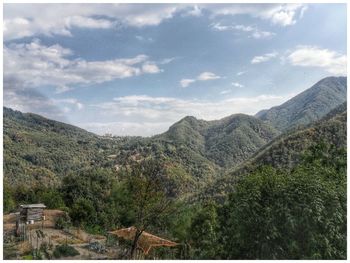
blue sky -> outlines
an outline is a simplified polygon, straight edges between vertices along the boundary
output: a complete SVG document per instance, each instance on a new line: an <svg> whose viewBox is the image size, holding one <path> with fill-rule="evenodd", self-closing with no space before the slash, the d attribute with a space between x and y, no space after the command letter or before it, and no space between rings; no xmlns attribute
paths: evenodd
<svg viewBox="0 0 350 263"><path fill-rule="evenodd" d="M280 104L327 76L346 76L346 4L140 4L4 4L4 105L25 112L34 112L56 120L67 122L99 134L111 133L117 135L136 135L147 136L166 131L171 124L188 115L207 120L217 119L236 113L254 114L259 110Z"/></svg>

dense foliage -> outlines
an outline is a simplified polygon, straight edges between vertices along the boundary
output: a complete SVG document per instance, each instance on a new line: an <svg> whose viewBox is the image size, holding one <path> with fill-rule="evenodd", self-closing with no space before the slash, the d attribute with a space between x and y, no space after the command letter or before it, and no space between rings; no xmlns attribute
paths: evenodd
<svg viewBox="0 0 350 263"><path fill-rule="evenodd" d="M283 130L284 131L294 127L311 123L320 119L330 111L346 101L347 87L347 77L328 77L319 81L315 85L279 106L274 107L268 110L264 110L257 113L255 116L271 125L279 130Z"/></svg>
<svg viewBox="0 0 350 263"><path fill-rule="evenodd" d="M55 247L55 249L53 253L54 258L58 259L62 257L74 256L79 255L79 252L73 247L68 245L62 244L64 245L59 245Z"/></svg>
<svg viewBox="0 0 350 263"><path fill-rule="evenodd" d="M290 170L300 163L305 152L315 145L321 142L326 142L329 148L324 152L331 160L332 156L332 149L341 148L345 148L347 139L347 117L346 104L342 104L326 116L321 120L306 127L293 130L285 133L277 137L269 143L264 146L249 159L241 165L233 169L226 174L207 186L203 193L204 196L215 196L219 199L226 196L233 188L238 178L254 171L262 165L269 165L275 168L286 170Z"/></svg>
<svg viewBox="0 0 350 263"><path fill-rule="evenodd" d="M317 122L306 125L304 116L294 113L305 126L293 129L280 135L278 131L257 118L241 114L233 115L217 121L205 121L187 117L176 123L165 133L151 138L98 136L69 125L49 120L34 114L24 114L4 108L4 212L14 212L20 203L45 203L48 208L67 211L67 216L56 221L56 228L63 229L73 225L82 228L91 233L105 234L113 229L135 226L139 234L145 231L173 240L179 244L170 255L165 248L156 251L159 258L196 259L346 259L346 128L346 102L327 114L324 108L309 119L322 118ZM333 102L337 101L343 78L331 78L315 85L311 90L296 97L295 104L318 93L318 102L313 101L309 109L325 102L323 96L330 96L325 87L335 81ZM62 246L55 249L57 258L70 254L70 248ZM286 104L288 110L297 109ZM136 247L133 241L130 247Z"/></svg>
<svg viewBox="0 0 350 263"><path fill-rule="evenodd" d="M107 156L116 150L119 143L111 143L111 139L103 138L76 127L66 124L44 118L34 114L24 114L4 107L4 177L5 181L12 185L18 185L31 186L40 185L53 186L58 185L63 177L70 173L83 169L96 166L101 167L113 166Z"/></svg>

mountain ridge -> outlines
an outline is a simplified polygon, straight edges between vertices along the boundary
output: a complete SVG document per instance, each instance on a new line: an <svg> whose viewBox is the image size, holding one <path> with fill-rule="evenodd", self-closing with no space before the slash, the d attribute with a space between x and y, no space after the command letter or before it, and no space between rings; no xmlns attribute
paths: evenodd
<svg viewBox="0 0 350 263"><path fill-rule="evenodd" d="M319 81L310 88L300 93L291 99L281 105L260 111L254 116L270 124L278 130L284 131L297 126L307 124L314 121L317 121L330 111L346 101L347 83L347 77L326 77Z"/></svg>
<svg viewBox="0 0 350 263"><path fill-rule="evenodd" d="M99 136L72 125L48 119L32 113L23 113L4 107L4 154L5 158L4 173L4 178L12 183L19 181L23 183L32 179L36 182L40 182L46 174L50 181L57 182L70 171L76 171L84 167L104 166L113 169L117 169L134 161L153 157L162 161L174 171L184 171L187 177L193 179L196 185L202 187L208 182L222 176L227 169L232 169L242 164L281 135L281 131L277 130L258 114L260 118L240 113L231 115L218 120L204 121L188 115L172 125L166 132L150 137L113 137ZM339 78L327 78L320 81L324 85L315 85L310 88L313 95L316 89L324 90ZM321 101L315 105L329 101L338 101L339 92L320 92L329 96L325 99L317 97ZM297 98L304 97L311 92L305 91L278 107L289 105ZM326 118L327 114L338 114L337 109L333 109L323 114L318 114L318 119ZM301 126L305 127L311 123L305 122ZM344 104L340 112L347 108ZM263 110L264 114L269 110ZM344 87L339 87L342 91ZM347 79L343 78L343 82Z"/></svg>
<svg viewBox="0 0 350 263"><path fill-rule="evenodd" d="M346 149L347 135L347 104L346 102L339 106L322 119L305 127L296 128L280 135L267 144L262 147L242 164L229 171L224 175L216 180L213 184L207 187L203 196L210 195L221 200L227 193L231 192L235 184L240 177L255 171L261 166L268 165L278 169L291 170L301 161L305 152L315 146L324 143L330 145L328 151Z"/></svg>

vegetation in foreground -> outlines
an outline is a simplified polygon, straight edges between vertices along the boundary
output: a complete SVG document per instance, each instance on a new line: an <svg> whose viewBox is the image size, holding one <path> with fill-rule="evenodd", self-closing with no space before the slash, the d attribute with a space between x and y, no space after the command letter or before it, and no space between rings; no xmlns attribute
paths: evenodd
<svg viewBox="0 0 350 263"><path fill-rule="evenodd" d="M140 233L145 230L156 233L160 233L181 244L175 257L186 259L346 259L346 151L342 149L335 149L323 143L313 146L303 157L303 161L289 172L265 166L239 179L233 192L225 202L220 204L212 200L192 204L173 197L165 189L159 176L162 172L162 166L152 159L135 165L133 169L125 170L116 178L110 171L102 169L88 170L65 178L58 189L31 189L26 192L7 191L5 195L5 204L20 202L22 197L26 196L28 202L45 202L52 208L63 208L68 211L73 224L82 227L91 232L105 233L113 229L135 225ZM129 249L132 257L134 244L133 241ZM168 254L163 252L161 258L169 258Z"/></svg>

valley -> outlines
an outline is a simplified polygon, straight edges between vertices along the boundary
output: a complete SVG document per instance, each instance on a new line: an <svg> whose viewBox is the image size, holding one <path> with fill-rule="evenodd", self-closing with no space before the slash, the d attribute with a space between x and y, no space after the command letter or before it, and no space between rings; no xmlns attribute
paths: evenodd
<svg viewBox="0 0 350 263"><path fill-rule="evenodd" d="M158 249L152 256L159 259L309 259L346 258L346 185L347 79L343 77L328 77L279 106L258 112L255 116L236 114L215 121L207 121L188 116L175 123L164 133L150 137L139 137L99 136L74 126L48 119L32 113L23 113L4 107L4 214L16 212L20 204L43 203L50 209L58 209L67 213L69 228L79 228L92 235L105 236L114 229L134 226L174 241L180 245L174 248ZM303 232L310 245L306 246L298 237ZM292 241L295 247L288 246Z"/></svg>

